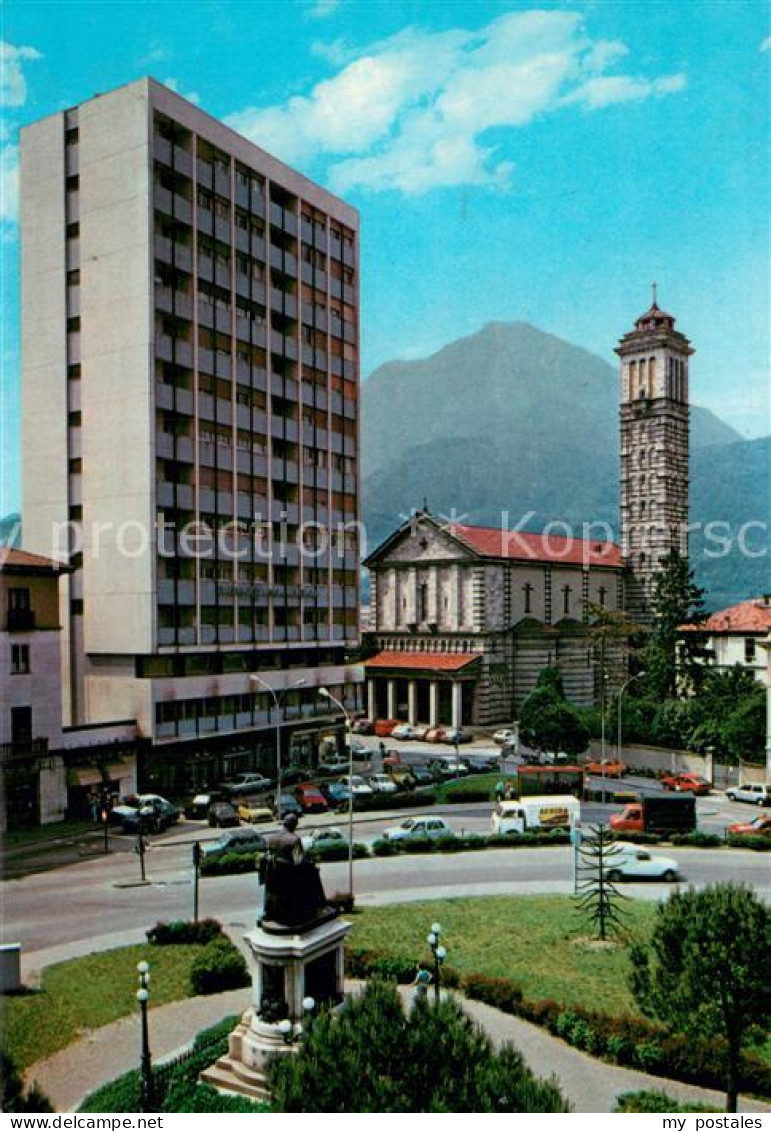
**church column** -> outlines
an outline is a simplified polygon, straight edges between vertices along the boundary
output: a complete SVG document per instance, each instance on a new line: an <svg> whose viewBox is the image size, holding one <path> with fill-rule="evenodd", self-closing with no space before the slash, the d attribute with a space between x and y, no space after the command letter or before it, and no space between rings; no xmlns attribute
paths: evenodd
<svg viewBox="0 0 771 1131"><path fill-rule="evenodd" d="M417 723L417 684L415 678L408 681L408 724L414 727Z"/></svg>
<svg viewBox="0 0 771 1131"><path fill-rule="evenodd" d="M438 724L439 690L437 681L432 680L429 687L429 725L435 728Z"/></svg>
<svg viewBox="0 0 771 1131"><path fill-rule="evenodd" d="M375 679L369 679L367 682L367 717L373 721L376 717L376 706L375 683Z"/></svg>
<svg viewBox="0 0 771 1131"><path fill-rule="evenodd" d="M387 716L390 720L396 717L396 681L390 678L387 682Z"/></svg>
<svg viewBox="0 0 771 1131"><path fill-rule="evenodd" d="M455 728L460 728L462 723L462 683L456 681L452 685L452 726Z"/></svg>

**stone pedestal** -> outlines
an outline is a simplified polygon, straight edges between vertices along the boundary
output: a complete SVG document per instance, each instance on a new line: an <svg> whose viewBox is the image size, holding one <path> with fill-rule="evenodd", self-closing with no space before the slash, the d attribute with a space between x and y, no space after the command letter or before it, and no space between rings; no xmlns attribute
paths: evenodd
<svg viewBox="0 0 771 1131"><path fill-rule="evenodd" d="M289 1019L295 1029L304 1020L303 999L312 996L317 1008L342 1001L344 986L344 940L352 925L335 917L295 934L259 926L245 936L253 988L252 1004L230 1036L228 1053L202 1074L200 1079L223 1091L238 1093L255 1100L268 1099L265 1070L267 1061L271 1055L289 1055L296 1051L296 1044L287 1042L279 1027L280 1021Z"/></svg>

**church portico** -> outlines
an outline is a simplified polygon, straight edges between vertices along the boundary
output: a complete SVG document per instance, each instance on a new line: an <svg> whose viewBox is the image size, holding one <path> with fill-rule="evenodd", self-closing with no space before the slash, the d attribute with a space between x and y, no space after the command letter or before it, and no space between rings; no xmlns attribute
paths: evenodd
<svg viewBox="0 0 771 1131"><path fill-rule="evenodd" d="M460 727L474 722L474 694L480 671L482 655L472 654L388 652L384 651L365 663L367 683L367 700L371 718L398 719L411 725L444 726Z"/></svg>

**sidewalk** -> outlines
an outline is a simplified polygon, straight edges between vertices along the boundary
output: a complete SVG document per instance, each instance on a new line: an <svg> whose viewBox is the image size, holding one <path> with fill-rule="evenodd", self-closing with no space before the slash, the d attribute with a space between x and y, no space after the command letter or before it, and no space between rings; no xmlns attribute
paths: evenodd
<svg viewBox="0 0 771 1131"><path fill-rule="evenodd" d="M556 1076L563 1093L577 1112L611 1112L620 1093L643 1089L663 1091L675 1098L721 1108L725 1099L721 1093L607 1064L575 1049L535 1025L503 1013L481 1003L462 999L467 1013L484 1028L496 1044L513 1043L522 1053L527 1064L540 1077ZM25 1074L28 1084L35 1080L51 1100L57 1113L75 1110L87 1094L138 1064L140 1042L139 1017L133 1015L98 1029L44 1061L37 1062ZM241 1013L250 1004L251 990L247 988L210 996L187 999L151 1010L149 1020L151 1052L156 1060L178 1053L202 1030L231 1014ZM771 1105L743 1099L740 1105L742 1112L771 1112Z"/></svg>

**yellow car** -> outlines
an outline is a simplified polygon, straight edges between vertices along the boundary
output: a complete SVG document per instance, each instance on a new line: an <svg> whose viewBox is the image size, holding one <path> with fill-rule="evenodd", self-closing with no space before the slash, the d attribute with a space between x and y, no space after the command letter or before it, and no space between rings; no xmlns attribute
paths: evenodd
<svg viewBox="0 0 771 1131"><path fill-rule="evenodd" d="M274 816L272 810L261 803L246 800L239 806L237 811L240 819L244 822L252 824L274 821Z"/></svg>

